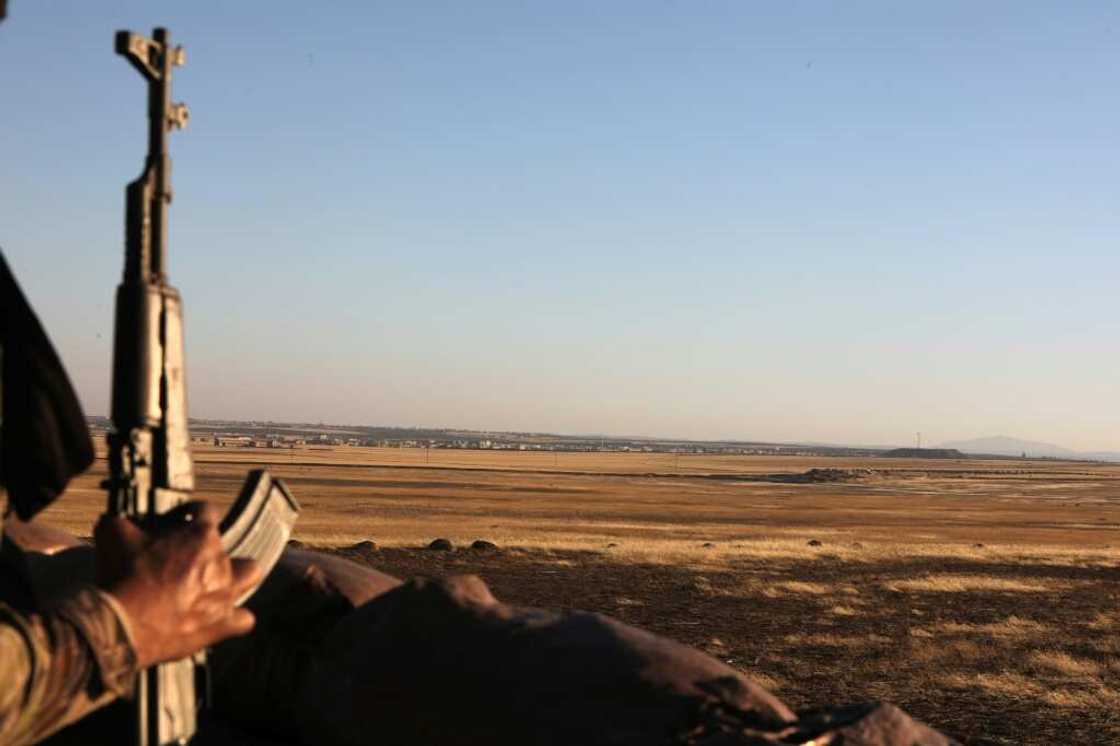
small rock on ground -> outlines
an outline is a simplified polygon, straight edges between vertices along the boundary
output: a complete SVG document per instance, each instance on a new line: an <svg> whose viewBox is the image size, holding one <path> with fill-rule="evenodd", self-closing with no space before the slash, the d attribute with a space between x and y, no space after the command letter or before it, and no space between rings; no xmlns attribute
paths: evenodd
<svg viewBox="0 0 1120 746"><path fill-rule="evenodd" d="M470 548L475 551L484 552L493 552L498 550L498 546L495 543L485 540L480 539L473 542Z"/></svg>
<svg viewBox="0 0 1120 746"><path fill-rule="evenodd" d="M435 551L452 551L454 547L451 541L445 538L437 538L428 545L427 549Z"/></svg>

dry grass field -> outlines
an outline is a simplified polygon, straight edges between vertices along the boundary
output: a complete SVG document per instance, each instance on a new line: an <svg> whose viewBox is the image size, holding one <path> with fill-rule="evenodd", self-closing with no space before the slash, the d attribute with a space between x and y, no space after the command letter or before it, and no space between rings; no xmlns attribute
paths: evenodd
<svg viewBox="0 0 1120 746"><path fill-rule="evenodd" d="M599 610L702 648L754 676L798 709L826 702L886 699L970 744L1120 744L1120 466L1048 461L921 461L825 458L367 449L363 448L264 450L207 447L196 451L200 495L225 504L233 498L248 467L265 464L286 481L304 507L296 537L402 575L472 572L485 576L499 597L517 603ZM102 504L102 462L46 514L51 523L85 535ZM801 476L812 467L849 470L839 481L817 481ZM435 537L449 537L460 549L450 554L419 549ZM479 537L499 544L499 553L475 553L465 546ZM378 543L374 552L346 549L364 539Z"/></svg>

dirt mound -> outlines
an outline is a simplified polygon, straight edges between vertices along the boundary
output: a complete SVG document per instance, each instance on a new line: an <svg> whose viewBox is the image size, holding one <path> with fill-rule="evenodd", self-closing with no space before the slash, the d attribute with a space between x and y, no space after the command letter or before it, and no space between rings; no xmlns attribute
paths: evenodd
<svg viewBox="0 0 1120 746"><path fill-rule="evenodd" d="M799 481L807 483L826 483L856 481L876 476L877 471L870 469L811 468L800 476Z"/></svg>
<svg viewBox="0 0 1120 746"><path fill-rule="evenodd" d="M893 458L938 459L966 459L967 455L956 449L912 448L897 448L883 453L882 457Z"/></svg>

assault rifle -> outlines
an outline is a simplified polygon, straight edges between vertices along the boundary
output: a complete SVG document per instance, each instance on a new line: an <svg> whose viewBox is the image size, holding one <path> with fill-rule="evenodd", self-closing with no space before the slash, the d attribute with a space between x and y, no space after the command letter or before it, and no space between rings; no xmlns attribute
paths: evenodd
<svg viewBox="0 0 1120 746"><path fill-rule="evenodd" d="M171 195L167 133L186 125L189 115L186 105L170 102L171 69L186 62L182 47L171 47L167 29L156 28L151 39L125 31L116 33L115 47L144 77L148 85L149 148L143 172L126 190L125 261L123 277L116 296L112 398L113 431L108 435L110 476L104 484L108 492L108 512L127 516L148 531L160 531L169 520L164 515L189 499L195 486L186 405L182 312L179 292L168 284L166 267L167 209ZM137 712L135 742L139 746L160 746L189 743L198 728L199 714L209 695L204 651L191 658L152 667L140 674L136 689ZM237 501L221 524L223 546L233 557L250 557L260 562L263 578L279 559L291 532L299 507L282 483L261 469L250 473Z"/></svg>

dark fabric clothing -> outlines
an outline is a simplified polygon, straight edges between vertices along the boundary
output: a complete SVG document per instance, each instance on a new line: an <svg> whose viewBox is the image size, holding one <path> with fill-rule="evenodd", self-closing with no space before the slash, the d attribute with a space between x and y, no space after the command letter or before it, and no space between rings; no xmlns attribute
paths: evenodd
<svg viewBox="0 0 1120 746"><path fill-rule="evenodd" d="M5 537L0 545L0 744L32 744L131 690L137 671L134 649L124 615L112 597L87 584L53 596L49 604L37 604L24 554ZM7 503L21 519L28 519L54 500L73 476L88 468L94 456L91 438L75 394L56 353L0 253L0 504L6 491Z"/></svg>
<svg viewBox="0 0 1120 746"><path fill-rule="evenodd" d="M28 520L57 497L72 477L88 468L94 457L92 442L80 405L64 369L47 336L0 254L0 387L0 483L7 488L9 503L21 519Z"/></svg>

